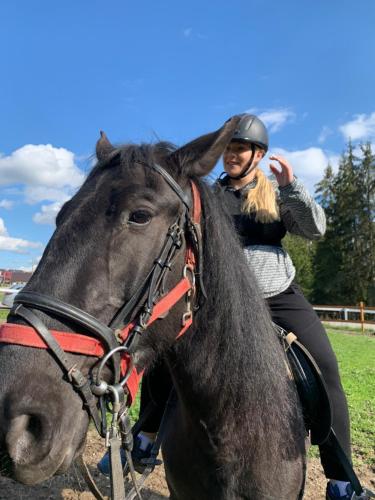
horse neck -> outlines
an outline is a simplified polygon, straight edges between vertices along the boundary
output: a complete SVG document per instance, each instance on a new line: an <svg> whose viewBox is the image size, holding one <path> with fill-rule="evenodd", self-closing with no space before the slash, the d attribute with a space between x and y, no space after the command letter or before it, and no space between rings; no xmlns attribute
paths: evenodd
<svg viewBox="0 0 375 500"><path fill-rule="evenodd" d="M195 330L190 331L176 346L171 364L176 386L187 412L197 419L211 421L218 427L227 425L229 420L236 422L247 415L247 422L250 414L254 420L265 413L268 406L279 405L282 413L288 413L288 404L285 371L281 351L264 302L250 272L241 247L234 233L228 218L221 210L220 202L211 201L211 206L204 205L205 211L204 240L204 264L203 275L208 298L195 318ZM260 428L271 427L273 414L272 409L264 419L264 424L259 423Z"/></svg>

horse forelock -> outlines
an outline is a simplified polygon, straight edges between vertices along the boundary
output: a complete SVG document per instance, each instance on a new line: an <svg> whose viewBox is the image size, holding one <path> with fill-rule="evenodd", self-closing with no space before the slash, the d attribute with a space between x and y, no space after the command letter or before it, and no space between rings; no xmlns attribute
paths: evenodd
<svg viewBox="0 0 375 500"><path fill-rule="evenodd" d="M138 144L128 143L119 145L113 149L109 155L102 159L99 159L90 172L87 179L91 179L101 173L108 171L112 167L121 165L122 169L130 171L141 164L150 166L155 163L159 163L168 170L171 175L177 175L179 172L179 162L171 161L170 155L176 150L176 146L172 143L165 141L161 141L153 144L147 143Z"/></svg>

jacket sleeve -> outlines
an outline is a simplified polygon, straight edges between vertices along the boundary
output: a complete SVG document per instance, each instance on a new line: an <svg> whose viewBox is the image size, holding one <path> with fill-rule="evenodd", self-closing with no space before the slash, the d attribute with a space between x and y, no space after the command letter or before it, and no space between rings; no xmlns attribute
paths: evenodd
<svg viewBox="0 0 375 500"><path fill-rule="evenodd" d="M295 178L290 184L284 187L278 187L278 199L280 212L280 216L288 232L309 239L316 239L324 235L326 228L326 219L324 211L322 207L316 203L312 196L308 192L302 183Z"/></svg>

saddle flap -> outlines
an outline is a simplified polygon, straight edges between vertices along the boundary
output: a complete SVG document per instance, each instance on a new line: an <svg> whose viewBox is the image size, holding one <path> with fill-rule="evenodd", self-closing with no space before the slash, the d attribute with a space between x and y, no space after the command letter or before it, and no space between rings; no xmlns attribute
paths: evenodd
<svg viewBox="0 0 375 500"><path fill-rule="evenodd" d="M294 338L286 350L287 357L296 385L297 389L302 405L305 424L311 435L311 443L314 445L322 444L328 438L332 424L332 413L330 401L324 380L320 371L315 361L306 348Z"/></svg>

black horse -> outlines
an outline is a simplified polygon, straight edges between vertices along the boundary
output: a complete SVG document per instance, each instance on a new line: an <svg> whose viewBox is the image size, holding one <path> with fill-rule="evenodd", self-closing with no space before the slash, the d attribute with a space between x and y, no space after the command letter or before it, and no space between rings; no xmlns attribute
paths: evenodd
<svg viewBox="0 0 375 500"><path fill-rule="evenodd" d="M150 167L158 164L177 182L187 199L191 199L190 182L192 178L199 189L202 205L202 279L207 296L194 316L193 324L183 337L175 340L186 306L185 299L180 300L164 319L154 322L140 338L134 354L137 367L144 368L162 355L168 363L178 398L162 447L167 480L172 499L185 500L280 499L289 500L301 498L305 471L305 431L295 389L287 375L283 352L272 326L268 312L247 265L228 215L223 211L220 197L201 178L212 170L231 138L238 119L234 118L217 131L199 138L178 149L167 143L127 145L115 149L103 134L97 145L98 162L77 194L63 206L57 218L56 229L26 290L61 300L91 314L107 325L122 305L133 296L161 251L170 226L186 209L177 193L159 172ZM55 359L47 350L4 344L0 348L0 469L20 482L34 484L68 468L76 456L82 453L89 417L82 406L82 400L67 381ZM35 311L49 328L88 334L85 328L51 313ZM185 238L181 249L177 253L164 284L166 291L180 280L184 263ZM82 373L90 374L96 364L95 358L71 354ZM13 314L10 322L23 322Z"/></svg>

